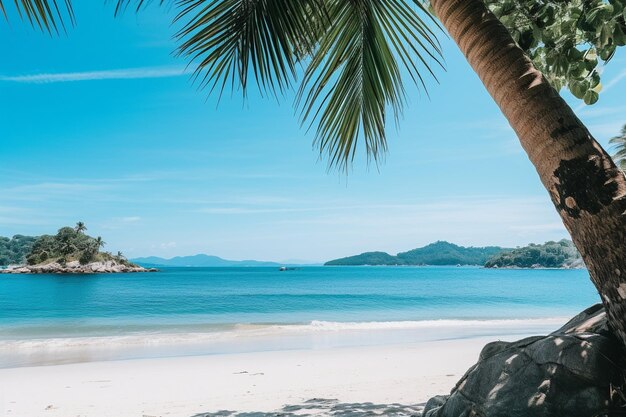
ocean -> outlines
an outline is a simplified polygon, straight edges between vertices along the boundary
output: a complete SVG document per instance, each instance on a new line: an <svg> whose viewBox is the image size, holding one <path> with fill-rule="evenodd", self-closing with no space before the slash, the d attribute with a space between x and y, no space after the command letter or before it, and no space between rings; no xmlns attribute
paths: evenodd
<svg viewBox="0 0 626 417"><path fill-rule="evenodd" d="M270 267L250 268L163 268L159 273L83 275L0 275L0 367L8 367L136 358L287 349L312 349L328 347L412 342L493 335L521 335L546 332L555 329L572 316L600 300L585 270L540 270L487 269L475 267L303 267L285 271Z"/></svg>

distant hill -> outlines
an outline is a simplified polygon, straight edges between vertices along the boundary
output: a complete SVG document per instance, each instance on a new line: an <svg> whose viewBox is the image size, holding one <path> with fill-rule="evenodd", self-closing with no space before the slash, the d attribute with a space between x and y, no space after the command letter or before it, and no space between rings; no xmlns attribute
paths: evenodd
<svg viewBox="0 0 626 417"><path fill-rule="evenodd" d="M404 265L404 262L396 257L385 252L366 252L358 255L337 259L326 262L324 265L330 266L337 265L347 266L370 265Z"/></svg>
<svg viewBox="0 0 626 417"><path fill-rule="evenodd" d="M216 256L212 256L204 254L197 254L199 255L187 256L180 256L168 259L154 256L136 258L132 259L133 262L143 266L178 267L227 267L236 266L243 267L272 266L278 266L283 265L273 262L267 262L251 260L236 261L224 259Z"/></svg>
<svg viewBox="0 0 626 417"><path fill-rule="evenodd" d="M0 236L0 266L23 264L26 262L27 255L30 254L34 244L38 237L20 235L16 235L11 238Z"/></svg>
<svg viewBox="0 0 626 417"><path fill-rule="evenodd" d="M397 265L484 265L487 260L500 253L506 249L494 246L488 247L466 247L460 246L444 241L439 241L429 245L406 252L399 253L394 256L384 252L368 252L358 255L329 261L325 265Z"/></svg>
<svg viewBox="0 0 626 417"><path fill-rule="evenodd" d="M494 246L484 247L466 247L460 246L444 241L440 241L406 252L397 254L397 258L401 259L408 265L416 265L420 264L433 265L483 265L490 258L502 252L503 248Z"/></svg>
<svg viewBox="0 0 626 417"><path fill-rule="evenodd" d="M515 268L584 268L584 264L580 255L572 241L564 239L557 242L551 241L541 244L531 244L527 246L505 251L490 259L485 263L485 267L490 268L502 267Z"/></svg>

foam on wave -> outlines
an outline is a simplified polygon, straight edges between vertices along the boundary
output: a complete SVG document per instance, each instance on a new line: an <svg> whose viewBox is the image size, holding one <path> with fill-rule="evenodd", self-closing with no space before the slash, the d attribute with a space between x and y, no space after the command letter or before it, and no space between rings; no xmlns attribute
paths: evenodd
<svg viewBox="0 0 626 417"><path fill-rule="evenodd" d="M124 334L81 337L56 337L0 340L0 350L29 349L95 348L105 349L126 346L148 346L231 341L236 338L281 336L344 332L385 331L444 331L452 337L456 334L465 336L486 332L501 331L503 335L508 331L524 329L534 330L556 328L566 322L567 318L553 317L551 318L476 320L446 319L434 320L400 321L341 322L314 320L305 324L238 324L226 329L207 331L193 331L176 333L168 332L133 332Z"/></svg>

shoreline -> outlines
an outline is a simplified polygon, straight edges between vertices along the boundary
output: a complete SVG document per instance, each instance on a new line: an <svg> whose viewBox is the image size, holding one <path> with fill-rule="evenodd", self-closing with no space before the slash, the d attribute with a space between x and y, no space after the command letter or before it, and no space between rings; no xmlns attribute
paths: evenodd
<svg viewBox="0 0 626 417"><path fill-rule="evenodd" d="M120 325L106 328L104 334L101 327L88 327L72 326L72 334L67 334L68 328L56 329L56 333L40 334L42 327L36 327L34 331L28 327L5 327L4 337L0 339L0 369L22 367L153 358L216 355L234 353L254 353L285 350L305 350L398 345L410 343L424 343L446 340L471 340L483 337L497 337L504 334L513 337L529 334L546 334L564 324L569 319L565 316L548 318L474 320L446 319L411 321L345 322L316 321L299 324L241 324L223 325L207 324L136 328L131 325L132 331L121 331Z"/></svg>
<svg viewBox="0 0 626 417"><path fill-rule="evenodd" d="M405 404L417 409L432 395L447 394L468 368L475 363L483 345L499 338L489 336L467 340L463 339L389 345L261 352L96 362L78 364L0 369L0 409L6 416L29 417L44 414L53 417L76 415L92 417L163 416L184 417L227 410L243 412L275 412L284 406L301 404L314 398L334 399L341 403ZM525 335L517 335L507 340L515 340Z"/></svg>
<svg viewBox="0 0 626 417"><path fill-rule="evenodd" d="M0 268L0 274L15 274L28 275L57 274L61 275L68 274L83 274L114 273L130 273L153 272L158 272L157 268L145 268L141 266L133 264L126 264L113 261L96 262L92 262L85 264L80 264L79 261L72 261L65 264L61 264L57 262L52 262L44 264L28 265L11 265L4 268Z"/></svg>

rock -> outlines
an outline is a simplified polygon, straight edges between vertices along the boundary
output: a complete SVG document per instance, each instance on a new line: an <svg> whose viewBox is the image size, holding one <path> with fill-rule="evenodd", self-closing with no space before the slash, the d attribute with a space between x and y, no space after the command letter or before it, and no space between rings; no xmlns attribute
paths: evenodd
<svg viewBox="0 0 626 417"><path fill-rule="evenodd" d="M79 261L73 261L66 263L66 267L71 268L76 268L80 267L80 265Z"/></svg>
<svg viewBox="0 0 626 417"><path fill-rule="evenodd" d="M429 399L425 405L424 411L424 415L426 414L426 410L433 410L443 406L449 397L449 395L438 395Z"/></svg>
<svg viewBox="0 0 626 417"><path fill-rule="evenodd" d="M422 417L459 417L486 416L493 417L562 416L575 417L610 416L612 411L619 410L623 413L624 400L613 388L623 386L626 355L620 343L609 331L603 306L598 304L582 312L561 328L549 335L532 337L510 343L500 341L487 344L482 350L477 364L468 370L447 397L437 396L427 402Z"/></svg>
<svg viewBox="0 0 626 417"><path fill-rule="evenodd" d="M61 265L55 262L40 266L39 270L40 269L43 272L50 272L58 270L61 268Z"/></svg>
<svg viewBox="0 0 626 417"><path fill-rule="evenodd" d="M149 270L136 265L119 263L115 261L97 262L93 262L82 266L78 261L72 261L62 265L56 262L52 262L47 264L20 266L12 266L5 269L0 269L0 274L37 274L41 273L58 274L82 274L105 273L119 273L142 272L148 272Z"/></svg>

